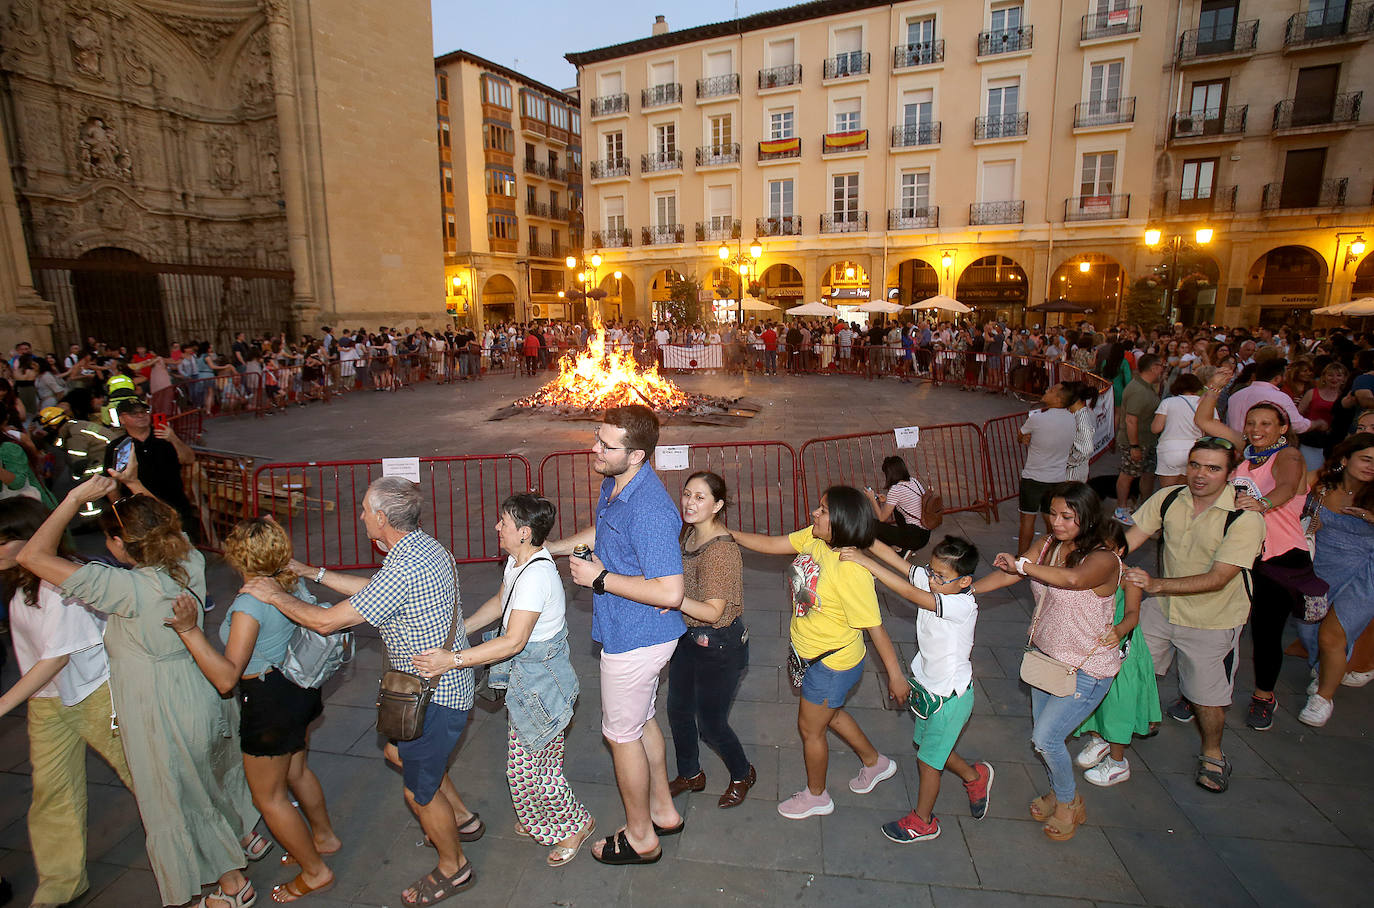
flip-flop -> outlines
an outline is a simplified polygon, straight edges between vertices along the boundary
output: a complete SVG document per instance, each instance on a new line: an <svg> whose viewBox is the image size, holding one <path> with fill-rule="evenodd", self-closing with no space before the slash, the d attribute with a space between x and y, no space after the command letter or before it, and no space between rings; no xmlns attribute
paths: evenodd
<svg viewBox="0 0 1374 908"><path fill-rule="evenodd" d="M475 874L469 861L465 861L452 877L444 877L437 867L408 887L416 892L416 899L410 902L405 899L403 890L401 898L402 904L422 906L435 904L461 892L471 886L475 881ZM460 882L459 878L466 873L466 878Z"/></svg>
<svg viewBox="0 0 1374 908"><path fill-rule="evenodd" d="M599 856L594 850L591 856L600 863L612 865L652 864L658 862L662 856L662 847L658 844L649 854L641 854L635 851L628 841L626 833L622 828L616 835L603 839L603 850Z"/></svg>
<svg viewBox="0 0 1374 908"><path fill-rule="evenodd" d="M283 867L299 866L299 863L294 856L289 853L284 853L279 860L279 865ZM317 852L322 858L338 854L342 846L329 851L319 851Z"/></svg>
<svg viewBox="0 0 1374 908"><path fill-rule="evenodd" d="M333 876L328 882L316 887L312 887L306 882L303 873L297 876L287 883L274 887L271 893L272 900L277 903L288 903L293 902L313 893L324 892L334 887L336 880ZM290 895L290 899L283 899L278 896L283 893Z"/></svg>
<svg viewBox="0 0 1374 908"><path fill-rule="evenodd" d="M559 867L569 863L576 857L582 847L595 831L596 824L594 818L589 818L588 823L584 830L579 831L575 845L571 846L554 845L546 859L546 863L551 867Z"/></svg>

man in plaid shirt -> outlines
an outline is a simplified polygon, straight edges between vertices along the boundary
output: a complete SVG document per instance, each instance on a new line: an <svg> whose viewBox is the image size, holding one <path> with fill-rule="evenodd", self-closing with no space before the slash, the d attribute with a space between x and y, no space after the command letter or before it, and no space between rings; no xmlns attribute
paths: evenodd
<svg viewBox="0 0 1374 908"><path fill-rule="evenodd" d="M279 584L267 577L247 581L244 591L274 606L295 623L328 634L367 622L379 630L392 668L414 673L411 656L444 646L456 610L458 620L453 647L456 652L469 646L462 622L456 566L451 556L436 540L418 528L422 502L418 485L400 477L384 477L373 482L364 495L362 519L368 536L386 555L381 568L369 579L310 566L294 560L290 564L298 576L308 578L348 597L330 608L309 604L283 592ZM473 702L474 682L471 668L456 667L441 674L425 717L423 734L414 741L386 743L385 757L403 771L405 799L438 852L438 866L401 894L406 905L427 896L433 902L470 886L474 878L470 863L463 857L460 841L476 841L486 829L478 814L467 809L447 775L447 763L463 731Z"/></svg>

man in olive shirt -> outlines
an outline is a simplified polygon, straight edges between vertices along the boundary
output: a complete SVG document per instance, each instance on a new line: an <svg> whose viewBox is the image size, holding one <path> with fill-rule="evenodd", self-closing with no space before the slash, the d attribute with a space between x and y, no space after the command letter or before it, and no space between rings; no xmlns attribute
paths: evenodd
<svg viewBox="0 0 1374 908"><path fill-rule="evenodd" d="M1235 447L1225 439L1199 438L1188 455L1185 485L1162 489L1136 509L1126 539L1132 552L1157 532L1163 530L1162 577L1153 577L1140 567L1126 570L1123 581L1141 588L1149 596L1141 606L1140 624L1158 676L1165 673L1178 654L1180 699L1168 709L1171 717L1187 723L1196 717L1202 743L1195 783L1216 794L1227 790L1231 767L1221 749L1225 709L1231 702L1240 636L1250 610L1249 578L1243 575L1259 554L1265 535L1265 521L1258 512L1238 510L1229 477L1238 459Z"/></svg>
<svg viewBox="0 0 1374 908"><path fill-rule="evenodd" d="M1151 429L1155 411L1161 401L1157 386L1162 377L1165 364L1161 358L1151 353L1139 358L1135 376L1122 393L1122 417L1117 439L1117 447L1121 457L1117 486L1117 500L1116 519L1129 525L1130 519L1129 503L1132 480L1138 477L1140 484L1140 501L1148 498L1152 490L1156 461L1157 436Z"/></svg>

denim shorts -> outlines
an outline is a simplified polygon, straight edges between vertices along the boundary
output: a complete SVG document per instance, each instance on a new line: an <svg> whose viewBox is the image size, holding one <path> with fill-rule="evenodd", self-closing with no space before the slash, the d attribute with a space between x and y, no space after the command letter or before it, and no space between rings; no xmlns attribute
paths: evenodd
<svg viewBox="0 0 1374 908"><path fill-rule="evenodd" d="M837 709L844 706L848 694L856 685L862 676L863 666L862 660L850 669L836 671L828 667L820 660L811 663L804 675L801 691L802 698L808 702L821 706Z"/></svg>
<svg viewBox="0 0 1374 908"><path fill-rule="evenodd" d="M470 710L458 710L431 703L425 713L423 734L415 740L396 743L401 762L404 784L419 805L427 805L437 792L447 772L448 762L465 728Z"/></svg>

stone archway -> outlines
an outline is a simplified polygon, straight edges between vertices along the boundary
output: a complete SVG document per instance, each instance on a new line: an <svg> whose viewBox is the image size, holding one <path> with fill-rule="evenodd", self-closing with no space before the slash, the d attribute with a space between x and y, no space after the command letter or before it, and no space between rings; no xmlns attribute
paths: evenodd
<svg viewBox="0 0 1374 908"><path fill-rule="evenodd" d="M167 325L161 290L157 274L140 255L119 247L101 247L83 254L71 274L75 312L81 338L92 337L111 346L132 346L140 344L157 351L168 349Z"/></svg>
<svg viewBox="0 0 1374 908"><path fill-rule="evenodd" d="M1046 301L1053 308L1057 304L1066 310L1060 313L1062 322L1076 321L1089 313L1076 314L1068 310L1069 306L1085 307L1094 316L1092 320L1099 324L1106 324L1117 318L1128 284L1127 274L1121 263L1111 256L1103 253L1088 252L1076 255L1062 263L1051 275Z"/></svg>
<svg viewBox="0 0 1374 908"><path fill-rule="evenodd" d="M1350 298L1355 299L1367 296L1374 295L1374 253L1370 253L1361 260L1355 269Z"/></svg>
<svg viewBox="0 0 1374 908"><path fill-rule="evenodd" d="M890 270L886 282L888 301L907 306L939 294L940 290L940 274L934 265L922 258L911 258L899 262Z"/></svg>
<svg viewBox="0 0 1374 908"><path fill-rule="evenodd" d="M637 313L637 296L634 282L627 273L621 271L621 277L617 278L613 272L601 279L599 287L608 294L600 301L603 318L607 320L621 320L627 317L626 313Z"/></svg>
<svg viewBox="0 0 1374 908"><path fill-rule="evenodd" d="M516 318L517 292L516 285L511 276L497 273L488 276L482 284L480 297L484 322L496 322L501 321L514 322ZM545 317L543 313L536 315L532 308L530 314L532 318Z"/></svg>
<svg viewBox="0 0 1374 908"><path fill-rule="evenodd" d="M999 255L988 255L975 260L960 273L956 285L955 298L968 305L976 307L978 320L1000 319L1012 324L1020 324L1024 319L1024 313L1029 297L1028 281L1024 269L1010 257Z"/></svg>
<svg viewBox="0 0 1374 908"><path fill-rule="evenodd" d="M1269 249L1250 266L1245 289L1247 304L1259 306L1259 324L1282 324L1306 318L1309 311L1320 304L1327 277L1327 263L1321 255L1307 246L1287 245Z"/></svg>
<svg viewBox="0 0 1374 908"><path fill-rule="evenodd" d="M762 300L784 309L804 302L805 289L803 276L799 270L790 264L784 262L774 264L763 270L757 277L758 292L753 295Z"/></svg>

